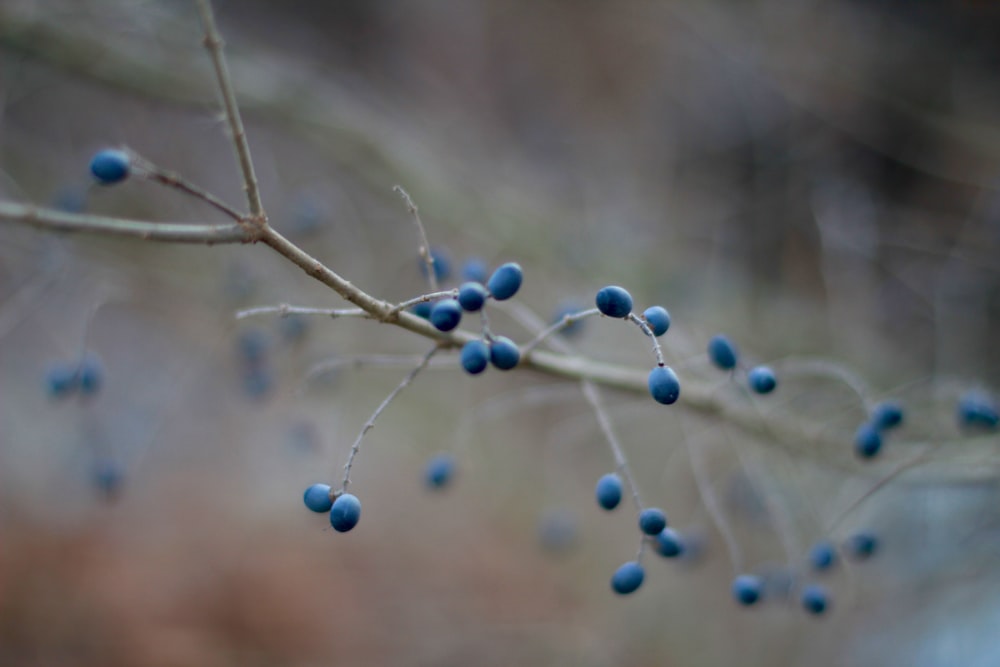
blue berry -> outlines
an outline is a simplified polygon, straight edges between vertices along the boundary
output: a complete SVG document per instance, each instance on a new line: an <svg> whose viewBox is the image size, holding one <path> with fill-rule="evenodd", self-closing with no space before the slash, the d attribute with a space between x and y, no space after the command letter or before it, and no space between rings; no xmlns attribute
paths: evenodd
<svg viewBox="0 0 1000 667"><path fill-rule="evenodd" d="M430 250L430 255L433 260L434 274L438 281L445 281L450 278L452 271L452 265L450 253L445 248L439 247L432 247ZM421 258L419 264L422 275L427 276L427 265L425 259Z"/></svg>
<svg viewBox="0 0 1000 667"><path fill-rule="evenodd" d="M829 605L829 597L826 589L822 586L813 584L804 587L801 594L801 602L804 609L808 612L815 615L822 615L827 609Z"/></svg>
<svg viewBox="0 0 1000 667"><path fill-rule="evenodd" d="M505 300L514 296L521 286L523 279L523 273L521 267L516 263L506 263L497 268L490 277L487 284L488 290L496 300Z"/></svg>
<svg viewBox="0 0 1000 667"><path fill-rule="evenodd" d="M736 577L732 583L731 590L734 599L740 604L746 606L751 606L757 603L762 597L762 582L761 578L755 575L750 575L744 574Z"/></svg>
<svg viewBox="0 0 1000 667"><path fill-rule="evenodd" d="M719 334L712 337L709 342L707 350L710 360L719 368L723 370L731 370L736 367L738 359L738 351L735 345L724 335Z"/></svg>
<svg viewBox="0 0 1000 667"><path fill-rule="evenodd" d="M639 516L638 523L641 531L647 535L655 536L662 532L667 524L667 520L663 511L657 508L647 508L642 511Z"/></svg>
<svg viewBox="0 0 1000 667"><path fill-rule="evenodd" d="M304 491L304 502L307 508L315 512L320 513L329 512L334 502L330 496L331 486L324 484L318 483L310 486Z"/></svg>
<svg viewBox="0 0 1000 667"><path fill-rule="evenodd" d="M108 499L114 499L119 493L124 482L125 473L122 467L114 461L109 459L102 459L96 463L93 472L92 480L95 487L101 495Z"/></svg>
<svg viewBox="0 0 1000 667"><path fill-rule="evenodd" d="M452 455L445 453L434 456L429 460L425 469L425 479L428 486L433 489L441 489L448 485L454 473L455 467L455 461Z"/></svg>
<svg viewBox="0 0 1000 667"><path fill-rule="evenodd" d="M75 391L78 387L78 367L74 365L61 362L52 364L47 370L45 377L45 383L46 389L49 395L54 398L62 398L66 397Z"/></svg>
<svg viewBox="0 0 1000 667"><path fill-rule="evenodd" d="M77 375L80 393L84 395L92 395L97 393L100 389L103 383L104 375L104 368L99 358L94 354L86 354L80 364Z"/></svg>
<svg viewBox="0 0 1000 667"><path fill-rule="evenodd" d="M867 531L863 531L850 536L847 540L844 546L846 552L855 560L865 560L874 555L878 548L878 538L872 533Z"/></svg>
<svg viewBox="0 0 1000 667"><path fill-rule="evenodd" d="M279 319L279 328L282 339L288 343L294 344L299 342L304 339L309 327L307 318L303 315L296 313L289 313Z"/></svg>
<svg viewBox="0 0 1000 667"><path fill-rule="evenodd" d="M674 558L680 556L684 553L684 542L680 535L676 531L666 526L655 538L655 546L657 553L666 558Z"/></svg>
<svg viewBox="0 0 1000 667"><path fill-rule="evenodd" d="M815 570L820 571L829 569L836 563L837 557L836 552L831 542L823 540L815 544L810 551L809 556L809 560L811 567Z"/></svg>
<svg viewBox="0 0 1000 667"><path fill-rule="evenodd" d="M585 310L579 303L571 301L560 303L556 308L551 321L552 324L559 322L567 315L573 315ZM559 330L559 334L568 338L573 338L581 333L585 324L585 320L579 319L566 325Z"/></svg>
<svg viewBox="0 0 1000 667"><path fill-rule="evenodd" d="M459 305L466 311L473 312L479 311L484 305L489 294L485 287L478 282L466 282L459 287L458 297L457 297Z"/></svg>
<svg viewBox="0 0 1000 667"><path fill-rule="evenodd" d="M654 400L662 404L669 405L675 403L678 399L680 391L680 383L674 371L669 367L664 366L660 367L658 366L651 371L648 377L648 385L649 391Z"/></svg>
<svg viewBox="0 0 1000 667"><path fill-rule="evenodd" d="M102 184L113 184L124 180L128 177L130 170L130 159L128 154L123 151L111 149L104 149L95 154L90 163L90 170L93 176Z"/></svg>
<svg viewBox="0 0 1000 667"><path fill-rule="evenodd" d="M495 367L501 370L509 370L515 367L518 363L520 359L520 353L518 348L514 342L508 338L499 335L490 342L490 360Z"/></svg>
<svg viewBox="0 0 1000 667"><path fill-rule="evenodd" d="M465 344L462 349L460 355L460 362L464 370L469 373L474 375L483 372L486 368L490 360L491 350L487 344L479 340L474 340Z"/></svg>
<svg viewBox="0 0 1000 667"><path fill-rule="evenodd" d="M857 455L863 458L873 458L878 454L882 447L883 441L880 433L871 423L865 423L859 427L855 435L854 445Z"/></svg>
<svg viewBox="0 0 1000 667"><path fill-rule="evenodd" d="M903 411L902 407L899 403L891 401L887 401L878 404L874 407L871 414L870 423L878 430L886 430L894 428L900 425L903 420Z"/></svg>
<svg viewBox="0 0 1000 667"><path fill-rule="evenodd" d="M777 382L774 372L770 367L764 366L757 366L750 370L747 377L750 388L755 392L759 394L767 394L771 392L776 388Z"/></svg>
<svg viewBox="0 0 1000 667"><path fill-rule="evenodd" d="M252 399L261 400L265 398L272 392L275 383L275 379L273 371L265 365L253 365L243 371L243 391L246 396Z"/></svg>
<svg viewBox="0 0 1000 667"><path fill-rule="evenodd" d="M667 332L671 323L671 319L667 310L661 306L653 306L648 308L644 311L643 316L652 331L654 336L659 337Z"/></svg>
<svg viewBox="0 0 1000 667"><path fill-rule="evenodd" d="M460 323L462 315L462 310L458 302L453 299L446 299L435 303L430 312L429 320L439 331L446 332L454 330Z"/></svg>
<svg viewBox="0 0 1000 667"><path fill-rule="evenodd" d="M481 283L486 283L488 276L488 268L486 262L480 258L469 258L464 263L461 270L461 275L463 280Z"/></svg>
<svg viewBox="0 0 1000 667"><path fill-rule="evenodd" d="M429 319L433 305L429 302L420 302L411 307L411 311L414 314L424 319Z"/></svg>
<svg viewBox="0 0 1000 667"><path fill-rule="evenodd" d="M252 329L247 329L241 332L238 339L238 352L241 359L245 363L253 365L261 363L265 360L270 344L268 334L260 329L254 328Z"/></svg>
<svg viewBox="0 0 1000 667"><path fill-rule="evenodd" d="M330 512L330 521L333 528L339 532L348 532L356 526L360 518L361 508L361 504L357 497L351 494L345 493L338 497L333 503Z"/></svg>
<svg viewBox="0 0 1000 667"><path fill-rule="evenodd" d="M609 473L601 477L598 481L595 490L596 499L600 507L606 510L613 510L618 506L622 498L622 482L618 475L613 473Z"/></svg>
<svg viewBox="0 0 1000 667"><path fill-rule="evenodd" d="M618 568L612 577L611 582L611 586L614 591L621 595L625 595L633 593L642 585L644 578L644 570L641 564L636 561L631 561L624 564Z"/></svg>
<svg viewBox="0 0 1000 667"><path fill-rule="evenodd" d="M624 288L617 286L606 286L598 291L595 298L596 306L602 314L610 317L619 318L627 318L632 311L633 303L632 297Z"/></svg>
<svg viewBox="0 0 1000 667"><path fill-rule="evenodd" d="M978 392L970 392L960 398L957 409L957 415L960 426L969 427L978 427L990 430L996 429L1000 420L996 404L985 394Z"/></svg>

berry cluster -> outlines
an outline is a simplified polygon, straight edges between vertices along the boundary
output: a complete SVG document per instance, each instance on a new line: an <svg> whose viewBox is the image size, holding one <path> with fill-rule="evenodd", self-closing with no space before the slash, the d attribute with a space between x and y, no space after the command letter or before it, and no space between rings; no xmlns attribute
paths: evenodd
<svg viewBox="0 0 1000 667"><path fill-rule="evenodd" d="M98 356L92 353L86 353L79 361L71 363L59 362L53 363L48 369L45 375L45 385L47 393L54 399L64 399L78 392L81 396L91 396L98 393L104 382L104 367Z"/></svg>

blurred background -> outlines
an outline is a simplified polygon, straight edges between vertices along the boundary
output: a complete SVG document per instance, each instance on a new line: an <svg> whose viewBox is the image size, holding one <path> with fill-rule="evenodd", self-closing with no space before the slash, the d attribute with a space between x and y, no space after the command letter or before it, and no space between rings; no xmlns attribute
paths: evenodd
<svg viewBox="0 0 1000 667"><path fill-rule="evenodd" d="M603 393L647 504L661 506L698 552L676 563L646 552L647 583L628 599L611 594L608 578L637 548L632 512L597 510L592 485L614 462L578 387L526 372L468 378L447 355L394 403L366 439L351 485L365 506L359 527L343 536L302 506L301 493L311 482L335 483L354 436L407 367L352 367L355 354L421 355L426 344L399 330L354 320L234 318L241 307L282 303L331 308L345 304L264 247L177 247L46 233L0 224L0 665L727 665L993 665L1000 661L1000 518L995 435L956 444L955 396L1000 384L1000 123L1000 6L987 1L620 2L229 0L215 3L271 223L369 293L400 301L423 291L414 226L392 185L409 190L457 285L464 260L519 261L527 278L518 300L547 320L569 303L587 307L604 284L626 285L640 305L663 304L674 318L663 345L678 374L737 402L747 397L704 359L707 339L725 330L749 360L795 371L798 358L819 358L859 372L875 398L896 397L910 407L906 424L874 464L856 463L849 443L865 412L839 383L790 374L759 408L775 419L804 418L813 433L844 441L844 450L790 451L727 424L610 391ZM149 220L225 222L206 205L138 179L110 188L91 185L87 164L98 148L124 145L238 205L243 196L193 2L170 0L0 0L0 194L5 199ZM817 577L804 566L808 546L825 535L837 541L860 528L876 530L882 545L876 559ZM629 327L592 319L573 342L592 357L642 368L650 364L648 345ZM737 569L767 574L771 600L753 611L737 608L728 591L735 567L706 506L716 503L743 552ZM91 355L100 360L104 383L94 395L56 399L45 393L47 372ZM824 618L809 617L781 589L787 579L827 584L834 603ZM425 461L439 450L455 453L459 472L449 489L431 493L422 481ZM523 343L532 335L500 311L493 328ZM876 486L930 444L931 463ZM332 358L343 365L313 378L309 370ZM700 461L706 475L700 491L691 468Z"/></svg>

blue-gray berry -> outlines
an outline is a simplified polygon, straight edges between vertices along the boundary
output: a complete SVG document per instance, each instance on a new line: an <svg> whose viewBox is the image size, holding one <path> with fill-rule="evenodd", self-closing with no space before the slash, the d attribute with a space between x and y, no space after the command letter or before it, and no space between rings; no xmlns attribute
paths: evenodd
<svg viewBox="0 0 1000 667"><path fill-rule="evenodd" d="M330 512L330 519L331 525L337 532L345 532L349 531L355 527L360 519L361 505L357 497L351 494L345 493L338 497L333 503Z"/></svg>
<svg viewBox="0 0 1000 667"><path fill-rule="evenodd" d="M671 323L671 319L667 310L661 306L653 306L648 308L644 311L643 316L651 330L654 336L660 337L667 332Z"/></svg>
<svg viewBox="0 0 1000 667"><path fill-rule="evenodd" d="M632 310L633 304L633 300L628 291L621 287L617 286L606 286L598 291L595 298L596 306L601 313L607 316L617 318L627 318Z"/></svg>
<svg viewBox="0 0 1000 667"><path fill-rule="evenodd" d="M648 377L648 388L651 395L656 401L662 404L669 405L674 403L678 400L680 391L680 383L675 373L670 367L662 366L658 366L651 371Z"/></svg>
<svg viewBox="0 0 1000 667"><path fill-rule="evenodd" d="M614 574L611 580L611 586L614 591L621 595L625 595L633 593L642 585L644 578L644 570L641 564L636 561L630 561L619 567Z"/></svg>

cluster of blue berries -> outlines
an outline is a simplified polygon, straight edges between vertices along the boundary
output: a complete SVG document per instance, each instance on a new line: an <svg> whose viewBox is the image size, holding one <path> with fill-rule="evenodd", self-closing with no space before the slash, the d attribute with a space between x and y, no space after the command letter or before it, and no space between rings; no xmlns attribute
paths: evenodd
<svg viewBox="0 0 1000 667"><path fill-rule="evenodd" d="M878 455L882 449L885 437L888 432L902 425L904 417L903 407L897 402L891 400L877 404L871 411L868 420L859 426L855 434L854 443L855 452L861 459L871 459Z"/></svg>
<svg viewBox="0 0 1000 667"><path fill-rule="evenodd" d="M707 347L707 351L710 361L721 370L733 372L737 370L739 366L740 356L738 348L725 334L717 334L710 339ZM746 375L747 383L750 389L754 392L762 395L769 394L777 388L777 379L773 369L763 364L750 368Z"/></svg>
<svg viewBox="0 0 1000 667"><path fill-rule="evenodd" d="M53 363L48 369L45 375L45 385L47 393L54 399L64 399L78 392L81 396L91 396L98 393L104 382L104 368L98 356L92 353L86 353L80 361L71 363L59 362Z"/></svg>

